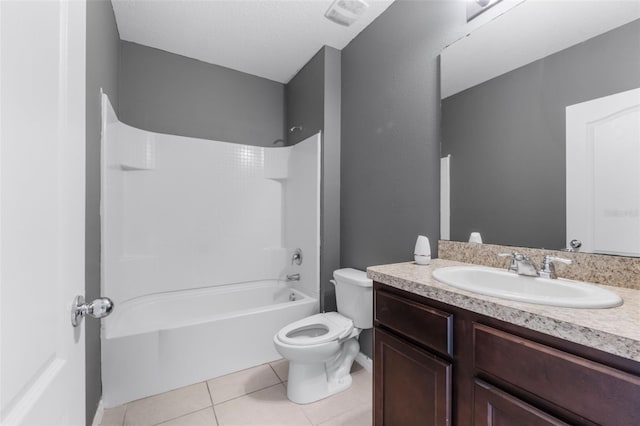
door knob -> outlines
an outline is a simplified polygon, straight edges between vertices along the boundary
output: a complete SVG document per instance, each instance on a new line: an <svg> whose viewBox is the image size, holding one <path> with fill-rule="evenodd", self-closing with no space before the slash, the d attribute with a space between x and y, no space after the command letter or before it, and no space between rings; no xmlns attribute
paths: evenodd
<svg viewBox="0 0 640 426"><path fill-rule="evenodd" d="M73 326L77 327L85 316L88 315L99 319L107 316L112 312L114 305L113 301L106 297L99 298L94 300L90 303L85 303L84 296L78 295L74 300L71 311L71 321Z"/></svg>

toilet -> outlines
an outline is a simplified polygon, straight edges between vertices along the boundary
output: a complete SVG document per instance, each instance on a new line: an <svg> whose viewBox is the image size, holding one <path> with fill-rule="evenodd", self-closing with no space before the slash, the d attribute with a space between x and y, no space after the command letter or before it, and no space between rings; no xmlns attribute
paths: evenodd
<svg viewBox="0 0 640 426"><path fill-rule="evenodd" d="M337 312L320 313L294 322L282 328L273 338L276 349L289 363L287 390L288 399L296 403L303 404L314 402L349 388L352 382L350 371L354 360L359 351L358 337L362 329L373 328L372 280L368 279L365 272L350 268L335 270L332 281L336 289Z"/></svg>

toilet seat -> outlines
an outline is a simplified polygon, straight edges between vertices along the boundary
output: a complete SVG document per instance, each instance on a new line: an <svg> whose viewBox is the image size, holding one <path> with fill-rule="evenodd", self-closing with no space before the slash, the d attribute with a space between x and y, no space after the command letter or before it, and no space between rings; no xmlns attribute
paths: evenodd
<svg viewBox="0 0 640 426"><path fill-rule="evenodd" d="M284 327L278 332L277 337L279 341L285 344L297 346L304 346L315 345L342 339L350 335L354 327L353 321L343 316L336 312L331 312L313 315L294 322Z"/></svg>

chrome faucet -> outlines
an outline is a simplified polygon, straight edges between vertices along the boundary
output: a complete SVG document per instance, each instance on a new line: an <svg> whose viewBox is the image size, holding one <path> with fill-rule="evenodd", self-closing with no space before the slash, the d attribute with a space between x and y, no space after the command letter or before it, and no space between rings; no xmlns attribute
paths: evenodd
<svg viewBox="0 0 640 426"><path fill-rule="evenodd" d="M525 255L517 253L501 253L497 256L506 257L511 257L510 264L507 271L520 275L536 277L539 276L538 271L529 257Z"/></svg>
<svg viewBox="0 0 640 426"><path fill-rule="evenodd" d="M295 274L286 275L286 280L289 281L300 281L300 277L301 278L299 273Z"/></svg>
<svg viewBox="0 0 640 426"><path fill-rule="evenodd" d="M557 276L555 272L555 267L554 262L560 262L568 265L572 263L572 260L564 258L552 256L550 255L546 255L543 260L541 268L539 272L539 276L545 278L553 279L557 279Z"/></svg>
<svg viewBox="0 0 640 426"><path fill-rule="evenodd" d="M539 272L537 271L530 258L525 255L517 253L501 253L497 256L506 257L510 257L510 264L507 271L521 275L534 277L539 276L543 278L553 279L557 279L554 262L560 262L568 265L573 262L569 259L549 255L545 255Z"/></svg>

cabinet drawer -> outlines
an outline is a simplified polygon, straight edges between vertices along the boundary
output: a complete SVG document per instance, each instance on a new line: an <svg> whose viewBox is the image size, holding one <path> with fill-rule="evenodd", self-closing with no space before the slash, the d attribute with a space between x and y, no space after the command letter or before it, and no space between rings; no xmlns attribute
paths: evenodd
<svg viewBox="0 0 640 426"><path fill-rule="evenodd" d="M386 292L375 291L375 319L381 324L435 351L448 356L452 356L452 339L453 315L400 297Z"/></svg>
<svg viewBox="0 0 640 426"><path fill-rule="evenodd" d="M640 424L640 377L543 345L482 325L474 324L474 363L477 370L494 377L570 411L590 421L603 425L633 425Z"/></svg>
<svg viewBox="0 0 640 426"><path fill-rule="evenodd" d="M490 385L477 379L474 384L474 426L479 426L483 425L492 426L519 426L523 425L534 426L568 426L568 424L563 422L556 418Z"/></svg>

